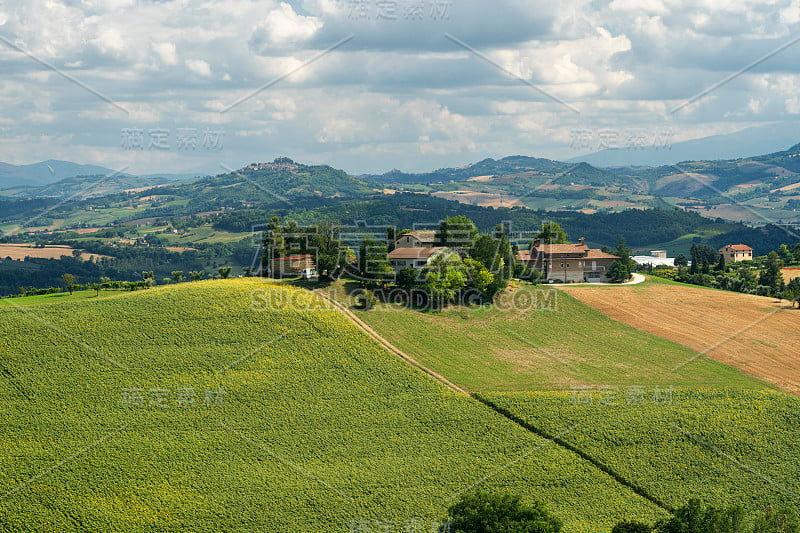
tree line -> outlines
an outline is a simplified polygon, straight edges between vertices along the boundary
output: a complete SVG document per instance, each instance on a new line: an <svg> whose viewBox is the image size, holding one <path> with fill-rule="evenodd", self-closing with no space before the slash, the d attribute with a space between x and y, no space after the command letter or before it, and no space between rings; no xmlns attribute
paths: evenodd
<svg viewBox="0 0 800 533"><path fill-rule="evenodd" d="M684 505L674 510L671 517L658 520L653 524L635 520L622 520L613 526L610 533L800 533L800 520L793 509L775 509L770 507L750 517L741 505L716 507L704 504L700 499L692 499ZM538 500L530 504L524 503L519 495L509 494L497 494L480 491L463 494L458 501L448 508L448 518L439 530L454 533L490 533L497 532L540 533L561 533L563 525L561 520L546 509L545 505Z"/></svg>
<svg viewBox="0 0 800 533"><path fill-rule="evenodd" d="M719 251L706 245L693 245L691 251L691 265L687 266L688 258L678 255L675 259L676 269L662 268L648 269L650 274L663 278L680 282L742 293L786 299L792 302L800 302L800 278L794 278L788 283L784 281L782 270L786 265L800 263L800 242L790 247L782 243L777 250L773 250L766 255L749 260L726 264L723 256Z"/></svg>

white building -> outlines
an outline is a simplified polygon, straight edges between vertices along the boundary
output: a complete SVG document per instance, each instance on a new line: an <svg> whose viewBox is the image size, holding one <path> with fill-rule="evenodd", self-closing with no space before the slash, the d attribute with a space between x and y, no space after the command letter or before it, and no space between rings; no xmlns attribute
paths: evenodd
<svg viewBox="0 0 800 533"><path fill-rule="evenodd" d="M642 255L632 256L632 259L639 265L647 265L649 264L655 267L663 265L674 267L674 258L667 257L667 252L663 250L652 250L650 255Z"/></svg>

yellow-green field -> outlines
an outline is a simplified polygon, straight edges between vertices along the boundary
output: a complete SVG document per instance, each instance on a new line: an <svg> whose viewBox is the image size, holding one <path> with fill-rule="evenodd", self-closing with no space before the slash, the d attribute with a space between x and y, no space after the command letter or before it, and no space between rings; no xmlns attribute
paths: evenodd
<svg viewBox="0 0 800 533"><path fill-rule="evenodd" d="M388 353L315 296L303 290L245 279L196 282L94 298L45 297L0 300L0 524L13 531L349 531L353 524L393 523L399 531L412 520L431 526L462 491L478 487L541 499L565 522L567 532L601 532L626 515L651 520L666 513L575 454L529 432L472 399L450 391Z"/></svg>

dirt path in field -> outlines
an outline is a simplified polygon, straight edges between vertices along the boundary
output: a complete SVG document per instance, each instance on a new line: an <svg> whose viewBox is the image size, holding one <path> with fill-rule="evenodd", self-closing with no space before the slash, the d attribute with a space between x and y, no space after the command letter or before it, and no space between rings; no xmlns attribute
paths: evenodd
<svg viewBox="0 0 800 533"><path fill-rule="evenodd" d="M634 327L668 339L697 351L696 359L705 355L772 383L792 394L800 394L800 310L792 309L787 301L778 302L772 298L699 288L690 286L652 284L654 285L618 287L561 286L560 289L609 316ZM693 364L691 358L674 369L678 371Z"/></svg>
<svg viewBox="0 0 800 533"><path fill-rule="evenodd" d="M352 322L358 327L388 350L401 358L410 364L426 373L455 392L469 395L469 393L448 380L443 376L428 368L420 363L410 356L393 345L360 319L351 311L338 302L327 296L323 292L315 289L313 292L333 305Z"/></svg>

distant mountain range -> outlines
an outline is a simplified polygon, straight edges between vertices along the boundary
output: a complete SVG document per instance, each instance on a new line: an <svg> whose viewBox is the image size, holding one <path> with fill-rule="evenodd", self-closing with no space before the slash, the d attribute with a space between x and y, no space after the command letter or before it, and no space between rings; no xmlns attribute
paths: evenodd
<svg viewBox="0 0 800 533"><path fill-rule="evenodd" d="M471 194L478 201L497 201L500 206L504 195L515 197L558 197L558 205L578 205L573 200L601 193L586 192L587 188L605 188L618 195L620 189L631 194L649 194L661 197L692 198L725 204L724 196L733 194L740 201L767 195L791 195L800 179L800 143L785 150L735 159L698 158L659 166L621 165L601 168L585 161L571 162L517 155L497 159L487 158L472 164L421 173L406 173L395 169L387 173L355 176L331 167L302 165L285 158L278 158L273 162L247 166L237 172L202 178L194 184L185 183L183 189L207 200L244 194L254 202L264 189L274 194L273 200L280 202L302 198L339 198L369 196L384 188L425 192L462 198L469 204ZM92 196L111 194L125 190L163 185L178 179L197 175L159 174L140 176L125 174L109 177L114 171L103 167L51 160L33 164L19 166L0 163L0 197L68 197L90 187ZM223 188L239 184L234 193ZM93 182L99 179L103 187L94 187Z"/></svg>
<svg viewBox="0 0 800 533"><path fill-rule="evenodd" d="M59 160L49 160L26 165L16 165L0 162L0 189L19 186L39 186L53 183L65 178L89 175L107 175L113 173L113 170L101 166L80 164Z"/></svg>
<svg viewBox="0 0 800 533"><path fill-rule="evenodd" d="M549 177L552 183L564 182L609 184L627 180L617 173L609 172L586 163L570 163L547 159L515 155L496 160L488 158L473 164L454 168L443 168L429 173L411 174L395 170L379 175L361 175L360 178L378 183L395 184L423 184L455 182L502 176L513 176L519 178L530 178L534 176Z"/></svg>
<svg viewBox="0 0 800 533"><path fill-rule="evenodd" d="M571 163L584 162L601 167L653 166L670 165L684 161L711 160L725 160L746 158L756 154L772 153L778 147L787 146L786 139L800 139L800 122L792 123L779 123L747 128L731 134L716 135L675 143L666 147L656 147L605 149L600 151L575 157L566 161Z"/></svg>
<svg viewBox="0 0 800 533"><path fill-rule="evenodd" d="M36 163L24 165L16 165L0 162L0 190L15 188L36 188L54 184L65 179L81 176L110 176L117 171L102 166L82 164L59 160L48 160ZM209 174L205 172L172 173L149 174L136 176L129 173L122 172L117 175L123 177L135 177L152 179L157 178L161 181L177 180L205 176Z"/></svg>

